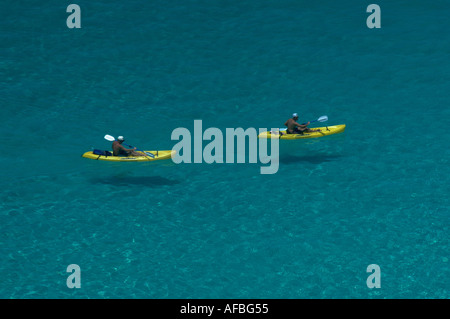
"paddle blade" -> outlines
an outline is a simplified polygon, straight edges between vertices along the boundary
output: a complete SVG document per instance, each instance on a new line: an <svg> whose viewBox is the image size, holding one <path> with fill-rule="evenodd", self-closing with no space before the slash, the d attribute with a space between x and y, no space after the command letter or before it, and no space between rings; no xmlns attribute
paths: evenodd
<svg viewBox="0 0 450 319"><path fill-rule="evenodd" d="M103 137L107 140L112 142L116 140L115 139L113 136L109 135L106 135Z"/></svg>
<svg viewBox="0 0 450 319"><path fill-rule="evenodd" d="M324 116L322 116L316 121L320 122L324 122L328 120L328 118L325 114Z"/></svg>
<svg viewBox="0 0 450 319"><path fill-rule="evenodd" d="M152 157L150 158L155 158L155 155L149 152L144 151L144 152L146 155Z"/></svg>

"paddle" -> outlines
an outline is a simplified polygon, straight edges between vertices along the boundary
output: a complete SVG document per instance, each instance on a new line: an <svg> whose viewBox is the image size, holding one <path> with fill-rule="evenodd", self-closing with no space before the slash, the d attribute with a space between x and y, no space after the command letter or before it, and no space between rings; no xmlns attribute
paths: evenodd
<svg viewBox="0 0 450 319"><path fill-rule="evenodd" d="M145 154L145 155L150 157L153 158L155 157L155 155L151 153L143 151L143 150L136 149L136 150ZM113 136L109 135L105 135L104 138L109 141L114 142L116 140ZM134 148L133 146L123 143L125 145L129 147Z"/></svg>
<svg viewBox="0 0 450 319"><path fill-rule="evenodd" d="M320 117L316 120L310 121L310 123L319 122L324 122L328 120L328 117L325 115ZM301 124L303 125L307 124L305 123Z"/></svg>

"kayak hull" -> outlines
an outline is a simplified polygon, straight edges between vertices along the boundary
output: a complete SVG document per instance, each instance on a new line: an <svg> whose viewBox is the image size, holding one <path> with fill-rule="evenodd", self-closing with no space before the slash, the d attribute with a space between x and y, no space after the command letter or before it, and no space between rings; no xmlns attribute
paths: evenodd
<svg viewBox="0 0 450 319"><path fill-rule="evenodd" d="M301 139L316 138L334 134L342 133L345 129L346 125L342 124L340 125L312 128L313 129L320 129L320 132L313 132L301 134L285 134L286 129L280 129L280 132L283 133L280 138L279 131L267 131L262 133L257 136L260 138L270 138L273 136L283 140L290 140Z"/></svg>
<svg viewBox="0 0 450 319"><path fill-rule="evenodd" d="M83 154L82 157L90 159L107 161L118 162L144 162L160 160L171 159L173 155L177 152L173 150L164 150L162 151L144 151L150 153L154 155L154 157L148 156L141 156L137 157L131 156L125 157L127 156L111 156L97 155L90 151Z"/></svg>

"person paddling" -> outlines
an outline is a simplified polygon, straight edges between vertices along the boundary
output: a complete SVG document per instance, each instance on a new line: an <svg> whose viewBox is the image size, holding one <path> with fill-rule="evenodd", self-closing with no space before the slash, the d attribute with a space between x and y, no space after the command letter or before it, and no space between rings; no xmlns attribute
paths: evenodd
<svg viewBox="0 0 450 319"><path fill-rule="evenodd" d="M306 132L319 132L322 130L318 129L314 130L307 127L310 123L310 122L304 123L306 124L301 124L297 123L298 118L298 114L294 113L291 118L287 120L283 125L287 126L286 134L303 134Z"/></svg>
<svg viewBox="0 0 450 319"><path fill-rule="evenodd" d="M118 139L113 142L112 146L113 152L113 156L139 156L146 156L146 155L140 152L136 152L136 146L132 149L126 149L122 144L125 140L123 136L119 136Z"/></svg>

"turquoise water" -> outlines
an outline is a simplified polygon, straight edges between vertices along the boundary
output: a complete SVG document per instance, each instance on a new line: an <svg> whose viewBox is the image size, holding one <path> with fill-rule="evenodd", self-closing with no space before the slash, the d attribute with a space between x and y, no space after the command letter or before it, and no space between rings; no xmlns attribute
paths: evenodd
<svg viewBox="0 0 450 319"><path fill-rule="evenodd" d="M0 103L2 107L1 135L3 144L0 213L0 298L448 298L450 284L449 243L449 132L450 36L448 32L449 7L447 1L380 1L382 29L368 29L366 8L371 2L351 1L202 1L76 1L82 11L82 29L67 29L67 2L4 1L0 15ZM345 133L314 140L280 141L280 169L275 175L260 175L261 164L174 164L171 160L152 163L107 163L81 158L81 154L94 148L110 148L103 135L125 135L130 144L146 149L172 149L171 132L178 127L192 128L194 119L203 119L203 127L268 128L281 126L294 111L305 121L328 115L328 125L347 124ZM68 264L78 264L81 269L81 289L68 289L66 284ZM368 289L366 267L372 263L381 267L381 289Z"/></svg>

